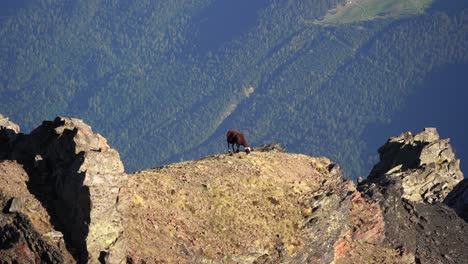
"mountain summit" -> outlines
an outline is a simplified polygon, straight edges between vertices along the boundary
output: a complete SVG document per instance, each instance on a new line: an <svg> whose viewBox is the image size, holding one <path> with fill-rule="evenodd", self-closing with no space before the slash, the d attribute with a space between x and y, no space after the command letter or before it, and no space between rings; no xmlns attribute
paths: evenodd
<svg viewBox="0 0 468 264"><path fill-rule="evenodd" d="M468 258L467 246L466 197L468 189L449 141L440 138L435 129L427 129L416 135L406 132L390 139L379 149L380 159L366 179L356 183L344 177L339 165L326 158L283 152L280 147L261 146L248 155L244 153L213 155L199 160L171 164L126 175L118 153L107 144L104 138L79 119L59 117L52 121L46 121L28 135L20 133L19 126L0 116L0 204L3 210L0 214L0 259L7 263L70 263L350 263L461 263Z"/></svg>
<svg viewBox="0 0 468 264"><path fill-rule="evenodd" d="M374 150L383 139L377 136L390 132L384 126L391 125L399 127L392 134L425 126L434 126L452 137L461 157L468 145L464 135L468 122L448 122L449 118L467 111L468 61L468 0L306 0L296 1L274 0L238 0L232 1L210 0L123 1L2 0L0 6L0 112L21 124L23 131L29 132L46 117L53 117L58 113L83 119L106 137L108 141L119 153L127 173L184 160L194 160L225 151L222 139L228 129L236 127L243 131L253 146L278 140L291 151L312 156L326 156L338 163L345 174L351 176L366 175L373 164ZM401 116L408 116L410 124L402 124Z"/></svg>

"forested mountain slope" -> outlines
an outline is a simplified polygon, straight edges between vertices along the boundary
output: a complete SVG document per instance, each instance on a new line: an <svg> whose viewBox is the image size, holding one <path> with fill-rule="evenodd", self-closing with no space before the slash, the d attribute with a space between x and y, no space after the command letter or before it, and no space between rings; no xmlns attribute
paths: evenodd
<svg viewBox="0 0 468 264"><path fill-rule="evenodd" d="M238 1L237 9L215 0L178 1L48 1L22 1L0 17L0 111L27 128L43 120L59 115L76 116L88 120L95 130L107 135L110 143L118 149L128 172L176 160L197 158L226 150L224 135L228 128L236 127L244 131L252 145L280 141L289 151L328 156L342 164L347 175L353 177L366 174L363 156L367 147L362 135L367 125L389 121L433 69L449 64L468 62L468 11L461 1L436 2L430 10L403 16L384 16L366 21L327 25L309 22L323 17L343 1L312 0L291 2L272 0L251 4L248 0ZM232 9L235 15L219 15ZM450 3L457 8L447 9Z"/></svg>

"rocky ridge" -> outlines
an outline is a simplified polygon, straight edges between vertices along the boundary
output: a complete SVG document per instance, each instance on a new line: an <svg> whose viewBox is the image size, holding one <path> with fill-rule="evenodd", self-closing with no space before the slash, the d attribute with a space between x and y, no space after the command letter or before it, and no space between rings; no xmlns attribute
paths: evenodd
<svg viewBox="0 0 468 264"><path fill-rule="evenodd" d="M401 253L405 263L464 263L468 258L468 253L465 249L468 244L468 240L465 235L468 231L468 224L457 215L455 210L443 203L446 197L452 196L454 192L459 193L455 187L464 179L459 167L460 161L456 158L448 139L440 139L435 128L427 128L422 132L413 136L410 132L406 132L396 137L392 137L379 149L380 157L380 162L376 164L367 178L358 185L358 189L366 199L379 204L385 224L385 236L384 243L393 248L398 248Z"/></svg>
<svg viewBox="0 0 468 264"><path fill-rule="evenodd" d="M89 126L79 119L59 117L52 121L46 121L28 135L10 133L11 129L2 125L0 130L7 130L9 137L2 143L7 146L9 151L3 158L2 164L9 163L10 167L15 166L17 171L21 171L22 177L15 175L11 169L4 171L2 181L8 181L1 186L2 193L25 201L25 213L34 219L26 208L38 208L39 220L32 222L36 230L41 232L43 237L50 236L63 241L65 248L56 247L66 255L72 255L74 260L79 263L97 263L101 262L118 263L125 263L125 240L123 236L123 217L118 204L118 197L121 187L126 185L127 177L118 153L108 145L105 139L98 134L94 134ZM21 188L21 193L11 193L10 189L12 181L17 181L16 187ZM37 251L36 262L40 264L41 254Z"/></svg>
<svg viewBox="0 0 468 264"><path fill-rule="evenodd" d="M455 154L447 139L440 139L438 134L435 128L427 128L422 132L413 136L410 132L406 132L396 137L390 138L386 144L379 148L380 161L372 170L367 178L368 182L378 183L381 185L387 182L391 184L401 184L402 192L402 197L414 202L422 202L431 204L436 203L441 203L454 186L464 179L463 174L460 170L460 160L455 158Z"/></svg>
<svg viewBox="0 0 468 264"><path fill-rule="evenodd" d="M109 146L104 138L79 119L59 117L52 121L46 121L28 135L21 134L17 125L0 115L0 205L3 210L0 214L0 260L7 263L160 263L463 263L467 258L467 184L448 140L440 139L435 129L427 129L416 135L406 132L390 139L379 149L380 159L367 178L357 184L344 178L339 166L325 157L310 157L300 154L286 153L276 144L261 146L249 155L243 153L214 155L200 160L172 164L126 175L117 152Z"/></svg>
<svg viewBox="0 0 468 264"><path fill-rule="evenodd" d="M130 175L128 192L123 193L124 200L128 202L128 215L129 259L133 263L149 262L154 263L281 263L463 263L468 257L466 250L468 225L453 209L442 203L447 194L451 195L461 187L453 188L464 178L448 140L440 139L435 129L429 128L414 136L409 131L391 139L379 149L381 160L374 168L368 178L356 186L352 181L344 179L339 166L325 158L308 157L300 154L282 153L265 145L250 154L216 155L197 161L178 163L143 171Z"/></svg>

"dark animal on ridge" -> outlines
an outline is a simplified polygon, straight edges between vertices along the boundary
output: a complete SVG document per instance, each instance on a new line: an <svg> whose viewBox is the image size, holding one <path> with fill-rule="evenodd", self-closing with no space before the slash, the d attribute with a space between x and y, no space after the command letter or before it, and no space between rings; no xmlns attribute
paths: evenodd
<svg viewBox="0 0 468 264"><path fill-rule="evenodd" d="M247 154L249 154L250 153L252 149L251 148L248 144L242 132L232 129L227 132L227 136L228 150L230 153L230 145L232 145L232 148L233 152L239 152L239 147L241 144L244 148ZM235 151L234 148L234 143L237 147L237 149Z"/></svg>

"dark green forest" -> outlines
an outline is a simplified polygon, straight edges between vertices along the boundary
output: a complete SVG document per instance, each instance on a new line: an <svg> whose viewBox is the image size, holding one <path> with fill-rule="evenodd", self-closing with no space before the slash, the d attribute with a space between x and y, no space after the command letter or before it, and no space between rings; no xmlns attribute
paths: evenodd
<svg viewBox="0 0 468 264"><path fill-rule="evenodd" d="M175 161L193 159L228 151L224 133L231 128L243 130L252 146L278 141L291 152L328 156L342 166L350 178L368 174L369 164L373 162L364 133L369 125L389 123L400 108L410 103L407 98L421 91L420 85L434 69L454 64L464 65L468 63L468 5L460 1L437 1L422 14L383 17L350 23L325 24L309 22L318 21L331 9L341 4L343 0L315 0L297 1L263 0L253 4L247 0L240 0L227 6L218 0L111 1L85 0L81 1L47 0L27 1L5 1L0 19L0 112L19 124L26 133L45 119L51 119L59 115L83 118L97 132L104 135L119 152L129 172Z"/></svg>

